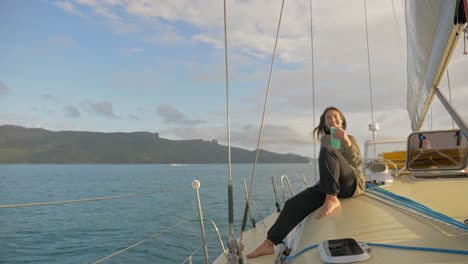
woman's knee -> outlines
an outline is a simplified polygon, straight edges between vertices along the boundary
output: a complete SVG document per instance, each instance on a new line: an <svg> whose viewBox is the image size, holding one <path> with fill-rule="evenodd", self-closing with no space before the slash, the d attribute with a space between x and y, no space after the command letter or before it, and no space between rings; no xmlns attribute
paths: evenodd
<svg viewBox="0 0 468 264"><path fill-rule="evenodd" d="M338 151L330 146L324 146L320 149L319 156L319 160L327 160L330 158L336 159L336 151Z"/></svg>
<svg viewBox="0 0 468 264"><path fill-rule="evenodd" d="M296 207L297 204L302 202L302 199L299 199L297 195L292 197L287 200L286 201L284 205L284 208L291 208Z"/></svg>

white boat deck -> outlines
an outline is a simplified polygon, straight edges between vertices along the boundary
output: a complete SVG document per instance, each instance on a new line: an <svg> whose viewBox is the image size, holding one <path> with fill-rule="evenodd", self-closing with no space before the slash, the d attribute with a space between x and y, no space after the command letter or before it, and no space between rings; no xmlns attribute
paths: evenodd
<svg viewBox="0 0 468 264"><path fill-rule="evenodd" d="M323 219L315 220L315 212L308 218L305 224L302 237L296 252L325 240L341 238L353 238L359 241L370 243L389 244L403 246L448 249L468 251L468 233L442 224L377 200L367 195L362 195L355 198L342 200L342 207ZM468 180L438 180L422 181L414 180L407 176L403 176L384 189L409 198L461 222L468 218ZM468 255L407 250L403 249L393 249L375 246L371 246L371 258L361 263L459 263L468 263ZM277 217L276 213L265 219L266 229L262 224L258 224L256 228L245 233L243 243L245 247L244 253L250 252L265 239L268 228ZM312 249L292 260L292 263L322 263L317 249ZM247 260L247 263L253 264L274 263L276 256L270 255Z"/></svg>

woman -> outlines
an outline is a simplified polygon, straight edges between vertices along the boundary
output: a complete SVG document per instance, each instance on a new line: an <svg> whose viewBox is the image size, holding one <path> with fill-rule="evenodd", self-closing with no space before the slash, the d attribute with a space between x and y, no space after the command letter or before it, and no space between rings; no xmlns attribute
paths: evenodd
<svg viewBox="0 0 468 264"><path fill-rule="evenodd" d="M321 148L318 161L319 165L320 181L315 185L309 188L291 198L285 203L284 207L273 226L269 229L266 240L256 249L246 256L250 258L274 253L274 245L280 244L290 231L306 217L312 212L319 208L316 219L319 219L328 215L341 206L339 198L346 198L356 196L362 194L365 189L365 178L362 172L361 165L361 154L357 143L354 137L346 133L346 120L342 112L338 109L334 107L327 107L321 115L319 125L315 128L313 133L321 142ZM333 137L341 140L341 145L336 149L331 146L331 130L334 130Z"/></svg>

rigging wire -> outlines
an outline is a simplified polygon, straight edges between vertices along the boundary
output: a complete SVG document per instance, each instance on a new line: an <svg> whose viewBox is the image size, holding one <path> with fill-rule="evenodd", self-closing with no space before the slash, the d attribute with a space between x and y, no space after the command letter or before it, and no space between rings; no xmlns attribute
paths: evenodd
<svg viewBox="0 0 468 264"><path fill-rule="evenodd" d="M264 219L264 218L260 212L255 201L255 199L251 199L252 202L259 218L260 219ZM244 185L244 189L246 200L247 198L247 187L246 180L245 178L243 179ZM252 226L255 227L255 223L256 223L253 217L251 212L250 211L251 223L252 221ZM266 230L266 226L264 222L262 220L261 222Z"/></svg>
<svg viewBox="0 0 468 264"><path fill-rule="evenodd" d="M234 240L234 232L233 202L232 177L231 171L232 171L231 155L230 128L230 120L229 97L229 86L228 63L228 59L227 36L227 15L226 0L224 0L224 24L225 56L225 61L226 95L226 107L227 129L228 153L228 198L229 230L229 236L231 241Z"/></svg>
<svg viewBox="0 0 468 264"><path fill-rule="evenodd" d="M313 118L313 128L317 127L316 126L315 102L315 86L314 65L314 55L313 34L313 23L312 10L313 12L312 5L312 0L309 1L310 11L310 28L311 50L311 69L312 91L312 96ZM318 173L317 170L316 140L312 131L313 143L313 161L314 167L315 183L318 181L317 178Z"/></svg>
<svg viewBox="0 0 468 264"><path fill-rule="evenodd" d="M253 188L254 179L255 177L256 165L258 160L261 140L266 109L268 104L268 100L271 86L270 87L271 81L273 68L276 55L276 51L280 29L282 17L284 6L284 0L282 0L282 3L279 18L276 34L276 38L275 40L273 53L269 73L267 88L263 110L259 132L256 151L255 160L253 165L253 169L252 174L250 181L250 185L244 212L244 214L239 242L240 245L242 242L243 234L245 230L249 208L250 199Z"/></svg>
<svg viewBox="0 0 468 264"><path fill-rule="evenodd" d="M399 21L397 15L396 8L394 2L394 0L391 0L393 13L394 23L395 30L397 34L399 40L400 48L399 52L401 63L402 61L402 65L406 65L404 61L404 59L406 56L402 34L400 30L401 27L400 26L398 22ZM404 19L403 22L405 23Z"/></svg>
<svg viewBox="0 0 468 264"><path fill-rule="evenodd" d="M0 205L0 209L9 208L29 207L34 206L39 206L56 205L70 203L89 202L93 201L108 200L121 198L125 198L139 196L144 196L162 192L166 192L170 191L179 190L187 188L186 186L182 186L184 187L171 188L163 187L162 188L155 191L142 193L138 193L125 195L113 196L104 197L90 198L71 200L58 201L52 202L44 202L32 203L22 204L4 205Z"/></svg>
<svg viewBox="0 0 468 264"><path fill-rule="evenodd" d="M449 97L449 101L451 105L452 103L452 98L451 87L450 78L449 71L447 68L447 81L448 87ZM456 128L455 127L455 122L453 118L452 119L452 129Z"/></svg>
<svg viewBox="0 0 468 264"><path fill-rule="evenodd" d="M92 263L95 264L100 263L111 258L127 251L151 239L167 232L182 224L187 222L198 216L198 213L197 213L189 217L182 221L177 223L169 228L160 232L156 233L145 239L126 248L112 254L104 258L98 260Z"/></svg>
<svg viewBox="0 0 468 264"><path fill-rule="evenodd" d="M368 66L368 75L369 85L370 99L371 117L371 121L373 125L374 123L374 116L373 99L371 70L370 57L369 45L368 28L367 9L367 2L368 1L364 0L364 7L365 19L366 39L367 58ZM372 132L373 136L373 140L376 140L376 137L374 129Z"/></svg>

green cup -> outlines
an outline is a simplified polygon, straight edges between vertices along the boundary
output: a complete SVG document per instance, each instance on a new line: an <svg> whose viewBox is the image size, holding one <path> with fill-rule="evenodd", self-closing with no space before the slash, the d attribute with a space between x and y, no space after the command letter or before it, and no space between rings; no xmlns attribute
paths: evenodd
<svg viewBox="0 0 468 264"><path fill-rule="evenodd" d="M339 138L334 137L335 127L331 127L330 129L331 139L331 144L332 148L336 149L340 149L341 147L341 139Z"/></svg>

